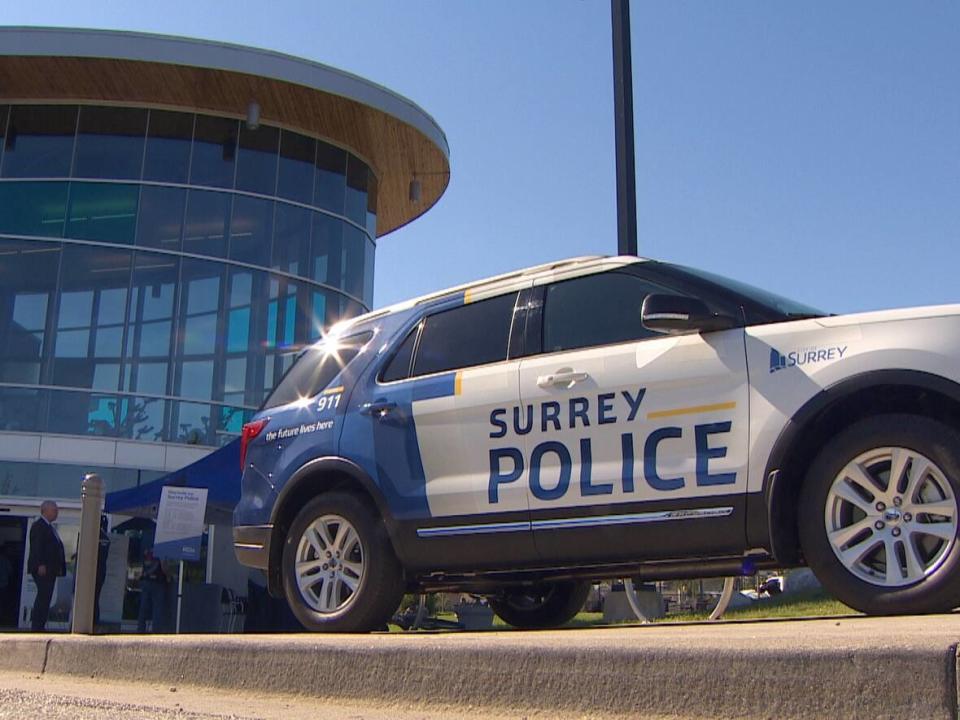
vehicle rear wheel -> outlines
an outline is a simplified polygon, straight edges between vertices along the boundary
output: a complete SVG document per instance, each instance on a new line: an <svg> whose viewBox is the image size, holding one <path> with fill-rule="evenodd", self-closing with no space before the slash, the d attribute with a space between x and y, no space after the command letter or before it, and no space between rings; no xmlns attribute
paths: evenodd
<svg viewBox="0 0 960 720"><path fill-rule="evenodd" d="M342 492L333 492L318 496L305 505L293 522L285 540L282 559L282 572L285 595L295 616L309 630L331 632L365 632L384 626L399 605L403 590L402 573L382 522L356 495Z"/></svg>
<svg viewBox="0 0 960 720"><path fill-rule="evenodd" d="M591 587L590 583L585 581L565 581L542 584L532 588L514 589L509 590L500 595L489 597L490 608L505 622L517 628L530 629L541 629L561 626L573 618L584 606Z"/></svg>
<svg viewBox="0 0 960 720"><path fill-rule="evenodd" d="M960 434L942 423L920 416L889 414L865 419L844 430L825 446L809 469L800 499L799 534L806 561L827 590L850 607L871 614L897 614L947 612L960 605L960 545L957 541L960 488Z"/></svg>

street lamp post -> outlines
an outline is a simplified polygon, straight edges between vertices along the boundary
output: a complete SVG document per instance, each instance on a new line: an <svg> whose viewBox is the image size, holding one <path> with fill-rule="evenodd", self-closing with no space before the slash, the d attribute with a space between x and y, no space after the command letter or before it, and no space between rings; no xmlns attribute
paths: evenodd
<svg viewBox="0 0 960 720"><path fill-rule="evenodd" d="M614 82L618 229L618 253L622 255L637 255L637 242L635 166L633 109L632 68L630 30L629 0L611 0Z"/></svg>

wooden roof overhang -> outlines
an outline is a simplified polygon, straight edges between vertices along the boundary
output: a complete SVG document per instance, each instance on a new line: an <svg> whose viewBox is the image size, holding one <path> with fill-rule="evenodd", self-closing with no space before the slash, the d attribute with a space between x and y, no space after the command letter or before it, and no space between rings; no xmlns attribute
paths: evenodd
<svg viewBox="0 0 960 720"><path fill-rule="evenodd" d="M384 235L412 221L435 204L449 183L449 151L444 134L429 115L409 101L381 87L335 69L277 53L231 45L137 33L26 28L0 28L0 102L60 102L97 103L178 109L244 118L251 101L260 105L260 122L298 131L339 144L368 162L378 178L378 235ZM411 199L410 184L415 177L420 183L420 200Z"/></svg>

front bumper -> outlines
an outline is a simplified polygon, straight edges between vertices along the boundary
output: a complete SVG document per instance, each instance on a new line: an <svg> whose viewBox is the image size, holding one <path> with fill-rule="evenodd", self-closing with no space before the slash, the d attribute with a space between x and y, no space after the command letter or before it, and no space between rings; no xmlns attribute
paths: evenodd
<svg viewBox="0 0 960 720"><path fill-rule="evenodd" d="M239 562L246 566L265 570L269 569L270 542L273 529L273 525L254 525L252 526L234 526L233 533L235 554Z"/></svg>

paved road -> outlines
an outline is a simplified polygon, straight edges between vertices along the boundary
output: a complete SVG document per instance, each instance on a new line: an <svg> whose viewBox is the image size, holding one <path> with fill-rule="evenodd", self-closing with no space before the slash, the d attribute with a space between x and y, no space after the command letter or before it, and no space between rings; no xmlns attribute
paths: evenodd
<svg viewBox="0 0 960 720"><path fill-rule="evenodd" d="M398 705L331 702L300 696L267 696L178 686L166 686L85 679L72 677L0 672L0 720L200 720L318 720L464 720L464 709L419 709ZM527 718L531 720L590 718L581 713L574 716L554 713L491 714L472 710L470 720L504 720L508 718Z"/></svg>

